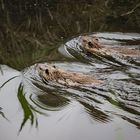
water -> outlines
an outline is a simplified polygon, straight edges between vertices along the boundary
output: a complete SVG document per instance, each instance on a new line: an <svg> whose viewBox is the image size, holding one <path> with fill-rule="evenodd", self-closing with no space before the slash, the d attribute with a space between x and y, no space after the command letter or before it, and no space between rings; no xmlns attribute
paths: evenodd
<svg viewBox="0 0 140 140"><path fill-rule="evenodd" d="M39 76L35 69L35 65L27 67L20 71L18 71L6 65L0 65L0 107L0 137L4 140L13 140L17 139L21 140L26 139L42 140L46 139L53 140L59 139L64 140L84 140L86 139L91 140L96 139L104 140L102 139L123 140L139 140L140 136L140 63L139 59L129 60L125 60L120 58L115 61L84 54L78 45L78 36L71 39L57 48L58 55L62 55L67 61L59 60L61 61L45 62L47 63L51 63L66 70L78 72L82 72L104 81L104 84L97 86L89 87L91 86L73 87L50 82L46 85ZM126 47L139 49L140 41L140 34L130 33L94 33L103 43L112 47Z"/></svg>

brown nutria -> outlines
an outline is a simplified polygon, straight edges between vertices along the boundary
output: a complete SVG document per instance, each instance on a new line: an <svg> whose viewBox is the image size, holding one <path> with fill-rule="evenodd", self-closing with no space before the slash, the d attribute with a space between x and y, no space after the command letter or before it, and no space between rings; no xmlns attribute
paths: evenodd
<svg viewBox="0 0 140 140"><path fill-rule="evenodd" d="M58 68L57 67L53 65L43 64L38 64L37 67L36 66L38 72L40 76L41 77L46 80L49 81L55 81L61 84L66 85L72 86L85 85L97 85L103 83L103 81L99 80L97 80L88 75L82 73L76 72L66 71L62 69Z"/></svg>
<svg viewBox="0 0 140 140"><path fill-rule="evenodd" d="M91 53L104 56L111 56L116 55L125 57L129 56L127 57L140 57L140 50L136 49L125 48L121 48L113 47L114 48L104 46L100 43L97 37L93 36L89 36L85 35L86 36L81 36L80 40L81 44L81 48L85 51Z"/></svg>

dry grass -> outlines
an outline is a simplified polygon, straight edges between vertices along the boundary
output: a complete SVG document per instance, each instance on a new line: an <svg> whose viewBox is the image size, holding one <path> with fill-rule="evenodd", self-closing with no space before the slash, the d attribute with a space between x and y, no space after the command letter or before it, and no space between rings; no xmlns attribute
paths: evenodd
<svg viewBox="0 0 140 140"><path fill-rule="evenodd" d="M18 3L15 1L8 3L8 1L0 0L0 25L1 29L0 36L0 63L8 64L9 65L21 69L26 66L39 61L44 60L55 60L60 57L57 52L54 57L53 53L57 50L58 45L68 40L67 39L82 33L88 32L103 31L122 31L120 32L129 31L138 31L140 28L140 19L139 21L140 14L138 6L139 4L137 0L133 1L127 0L123 0L128 2L124 6L122 0L116 1L112 0L102 1L91 1L85 0L81 3L73 1L67 0L60 1L59 3L53 0L48 2L45 0L37 3L32 0L28 1L27 5L27 0L19 1ZM134 11L129 14L125 14L132 10Z"/></svg>

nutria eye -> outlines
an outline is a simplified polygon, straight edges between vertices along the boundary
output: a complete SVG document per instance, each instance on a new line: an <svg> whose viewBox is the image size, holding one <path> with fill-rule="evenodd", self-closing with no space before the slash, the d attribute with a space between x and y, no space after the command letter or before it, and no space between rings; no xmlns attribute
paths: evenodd
<svg viewBox="0 0 140 140"><path fill-rule="evenodd" d="M47 68L45 71L46 74L49 74L49 70Z"/></svg>
<svg viewBox="0 0 140 140"><path fill-rule="evenodd" d="M54 68L57 68L55 67L57 66L53 65Z"/></svg>
<svg viewBox="0 0 140 140"><path fill-rule="evenodd" d="M90 42L88 42L89 47L93 47L93 44Z"/></svg>
<svg viewBox="0 0 140 140"><path fill-rule="evenodd" d="M99 41L97 37L95 40L98 41Z"/></svg>

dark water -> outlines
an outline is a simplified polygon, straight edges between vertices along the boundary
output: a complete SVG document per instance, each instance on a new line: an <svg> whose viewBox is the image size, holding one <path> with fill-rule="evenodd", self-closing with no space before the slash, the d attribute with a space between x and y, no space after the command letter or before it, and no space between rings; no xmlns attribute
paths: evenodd
<svg viewBox="0 0 140 140"><path fill-rule="evenodd" d="M60 45L50 53L53 53L60 57L57 61L45 62L47 63L51 63L66 70L69 70L78 72L82 72L104 81L103 85L91 87L71 87L57 84L57 83L50 82L46 85L38 75L35 69L35 65L30 66L20 71L18 71L6 65L0 65L0 107L0 138L3 140L13 140L17 139L22 140L26 139L43 140L49 139L50 140L91 140L95 139L96 140L140 140L140 58L127 59L117 58L110 60L105 58L95 57L91 55L88 55L82 52L78 44L79 35L77 37L69 39L66 43ZM102 43L111 47L123 47L139 49L140 45L140 34L136 33L114 33L100 32L98 33L93 33L100 39Z"/></svg>

